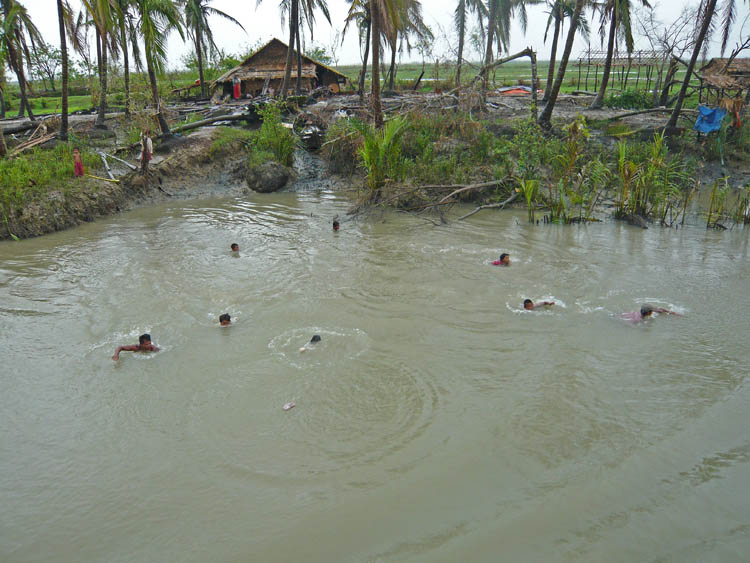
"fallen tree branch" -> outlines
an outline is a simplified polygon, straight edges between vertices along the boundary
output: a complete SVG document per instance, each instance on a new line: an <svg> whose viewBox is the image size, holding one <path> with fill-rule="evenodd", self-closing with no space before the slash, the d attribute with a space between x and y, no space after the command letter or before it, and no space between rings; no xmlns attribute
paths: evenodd
<svg viewBox="0 0 750 563"><path fill-rule="evenodd" d="M455 195L467 191L475 189L479 189L487 187L497 186L506 181L505 179L489 182L483 183L470 185L458 186L426 186L423 188L432 188L441 187L445 188L456 187L458 188L440 200L439 204L442 204Z"/></svg>
<svg viewBox="0 0 750 563"><path fill-rule="evenodd" d="M26 142L19 145L12 151L8 154L9 157L13 157L28 149L44 143L51 140L56 137L59 133L55 132Z"/></svg>
<svg viewBox="0 0 750 563"><path fill-rule="evenodd" d="M504 201L500 203L491 204L479 206L471 212L465 215L458 218L458 220L463 220L475 214L484 209L497 208L501 208L511 203L517 199L519 192L514 192L509 198Z"/></svg>
<svg viewBox="0 0 750 563"><path fill-rule="evenodd" d="M236 121L253 119L248 113L241 113L243 114L238 114L222 116L218 116L198 121L173 128L171 133L177 133L193 129L212 124L219 121Z"/></svg>
<svg viewBox="0 0 750 563"><path fill-rule="evenodd" d="M104 154L105 156L113 159L125 165L134 171L138 169L138 167L124 160L112 155L103 152L99 154Z"/></svg>
<svg viewBox="0 0 750 563"><path fill-rule="evenodd" d="M114 180L115 178L111 171L107 161L106 158L105 154L103 152L99 152L99 155L103 163L107 174L111 180Z"/></svg>
<svg viewBox="0 0 750 563"><path fill-rule="evenodd" d="M667 112L671 113L672 109L664 107L658 108L652 108L630 112L625 113L610 117L605 119L607 121L612 121L627 117L643 114L652 113ZM697 110L687 109L681 109L681 113L691 113L698 114Z"/></svg>

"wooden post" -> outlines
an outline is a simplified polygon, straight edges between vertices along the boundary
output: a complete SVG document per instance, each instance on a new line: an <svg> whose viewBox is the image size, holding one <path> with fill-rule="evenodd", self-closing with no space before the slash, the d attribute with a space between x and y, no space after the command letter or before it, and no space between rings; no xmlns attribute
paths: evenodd
<svg viewBox="0 0 750 563"><path fill-rule="evenodd" d="M595 80L594 91L598 91L598 63L596 63L594 69L595 67Z"/></svg>
<svg viewBox="0 0 750 563"><path fill-rule="evenodd" d="M581 61L579 58L578 65L578 72L577 89L580 90L581 72Z"/></svg>
<svg viewBox="0 0 750 563"><path fill-rule="evenodd" d="M640 69L641 67L639 63L637 67L637 72L635 88L637 91L638 87L640 74Z"/></svg>

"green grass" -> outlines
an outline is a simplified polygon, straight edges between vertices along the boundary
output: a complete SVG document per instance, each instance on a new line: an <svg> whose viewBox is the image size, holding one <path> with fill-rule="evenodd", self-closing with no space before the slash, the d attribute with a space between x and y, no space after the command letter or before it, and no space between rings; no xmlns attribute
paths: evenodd
<svg viewBox="0 0 750 563"><path fill-rule="evenodd" d="M0 210L6 215L17 210L53 190L61 189L65 191L80 185L82 180L74 177L73 150L76 146L80 148L86 172L97 167L101 162L98 156L82 145L74 142L59 143L52 149L35 148L11 159L0 159Z"/></svg>
<svg viewBox="0 0 750 563"><path fill-rule="evenodd" d="M209 156L212 157L232 151L241 146L249 149L254 133L248 130L229 127L224 127L219 129L209 149Z"/></svg>
<svg viewBox="0 0 750 563"><path fill-rule="evenodd" d="M29 98L34 114L39 115L58 113L61 111L61 97L47 96L42 97ZM68 96L69 112L72 112L84 109L89 109L92 107L90 95L81 95L77 96ZM16 96L11 96L10 103L10 109L6 109L6 115L10 117L18 111L20 101Z"/></svg>

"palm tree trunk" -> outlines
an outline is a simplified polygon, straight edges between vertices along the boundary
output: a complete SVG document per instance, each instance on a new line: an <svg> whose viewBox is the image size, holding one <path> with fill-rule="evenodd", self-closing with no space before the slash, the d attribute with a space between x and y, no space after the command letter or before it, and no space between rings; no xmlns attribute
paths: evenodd
<svg viewBox="0 0 750 563"><path fill-rule="evenodd" d="M62 0L57 0L57 5L59 25L61 57L62 61L61 94L62 98L61 105L61 118L59 136L60 140L67 140L68 136L68 61L66 35L63 4Z"/></svg>
<svg viewBox="0 0 750 563"><path fill-rule="evenodd" d="M363 59L363 65L359 80L359 92L360 100L363 101L364 99L364 88L365 80L367 69L367 65L369 57L370 44L371 28L371 23L368 23L367 26L366 38L365 51Z"/></svg>
<svg viewBox="0 0 750 563"><path fill-rule="evenodd" d="M457 62L455 84L455 88L460 88L461 82L461 72L463 59L464 41L465 37L466 9L465 0L459 0L458 10L460 15L459 19L458 40L459 41L458 45Z"/></svg>
<svg viewBox="0 0 750 563"><path fill-rule="evenodd" d="M560 17L556 16L551 49L550 60L547 79L543 96L542 101L545 102L549 99L549 94L554 81L556 54L560 30Z"/></svg>
<svg viewBox="0 0 750 563"><path fill-rule="evenodd" d="M120 33L123 52L124 74L125 98L125 115L130 116L130 82L129 59L125 22L125 17L124 13L120 23Z"/></svg>
<svg viewBox="0 0 750 563"><path fill-rule="evenodd" d="M382 128L384 121L381 105L380 94L380 62L379 41L380 37L378 9L377 3L370 2L371 18L372 60L372 83L371 108L375 125L378 128Z"/></svg>
<svg viewBox="0 0 750 563"><path fill-rule="evenodd" d="M489 0L491 1L487 32L487 41L484 65L485 67L491 63L492 59L492 48L496 23L498 4L498 0ZM483 90L487 90L487 76L488 72L485 72L482 78L483 80Z"/></svg>
<svg viewBox="0 0 750 563"><path fill-rule="evenodd" d="M171 132L168 124L163 114L162 106L159 95L156 77L150 54L146 53L147 70L149 78L154 103L157 113L157 118L163 136L167 137L171 135Z"/></svg>
<svg viewBox="0 0 750 563"><path fill-rule="evenodd" d="M616 32L616 28L618 24L617 17L617 11L616 7L613 7L611 17L610 31L608 40L607 55L604 63L602 80L600 86L600 88L595 98L590 107L592 109L600 109L603 103L603 99L607 88L611 70L611 65L614 51L614 47Z"/></svg>
<svg viewBox="0 0 750 563"><path fill-rule="evenodd" d="M550 128L551 117L564 77L569 58L571 53L578 25L581 12L586 0L576 0L574 12L571 21L563 54L554 84L550 94L549 99L542 112L539 119L539 125L545 128Z"/></svg>
<svg viewBox="0 0 750 563"><path fill-rule="evenodd" d="M34 117L27 95L26 89L27 83L25 77L23 66L23 60L19 56L16 49L12 44L12 42L8 42L8 52L11 68L15 71L18 80L20 92L20 105L18 115L18 117L23 117L25 109L28 113L29 119L33 121Z"/></svg>
<svg viewBox="0 0 750 563"><path fill-rule="evenodd" d="M291 13L289 24L290 30L288 49L286 61L285 72L284 78L282 82L281 93L282 98L286 100L291 75L293 56L293 50L295 42L295 35L297 26L298 0L292 0Z"/></svg>
<svg viewBox="0 0 750 563"><path fill-rule="evenodd" d="M676 101L675 106L665 128L675 128L677 125L677 120L679 116L693 72L695 65L701 50L713 16L715 11L717 0L708 0L701 26L687 70L684 80Z"/></svg>
<svg viewBox="0 0 750 563"><path fill-rule="evenodd" d="M95 123L95 127L100 128L106 128L105 122L106 112L107 75L107 46L106 31L102 32L98 31L98 44L97 53L100 61L99 66L99 79L100 85L99 108L98 114Z"/></svg>
<svg viewBox="0 0 750 563"><path fill-rule="evenodd" d="M297 70L296 91L296 95L300 96L302 92L302 65L301 42L301 32L299 24L296 32Z"/></svg>
<svg viewBox="0 0 750 563"><path fill-rule="evenodd" d="M6 82L5 75L5 65L0 64L0 118L5 118L6 110L5 105L4 94L4 90Z"/></svg>
<svg viewBox="0 0 750 563"><path fill-rule="evenodd" d="M389 72L389 88L392 92L394 89L396 58L397 51L396 46L394 41L394 44L391 55L391 60Z"/></svg>
<svg viewBox="0 0 750 563"><path fill-rule="evenodd" d="M198 62L199 77L201 90L201 97L204 98L206 97L206 93L204 75L202 46L201 41L200 30L196 30L195 45L197 62Z"/></svg>

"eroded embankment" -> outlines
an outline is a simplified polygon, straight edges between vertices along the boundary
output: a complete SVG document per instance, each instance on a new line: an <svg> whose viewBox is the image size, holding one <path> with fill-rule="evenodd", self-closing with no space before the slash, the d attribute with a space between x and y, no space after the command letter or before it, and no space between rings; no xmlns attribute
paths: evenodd
<svg viewBox="0 0 750 563"><path fill-rule="evenodd" d="M119 177L117 182L88 177L79 179L72 186L50 190L25 205L6 214L0 226L0 239L33 237L72 227L99 217L172 198L196 198L217 194L238 195L246 189L242 181L244 155L231 146L222 151L211 152L211 145L216 133L216 129L206 129L187 137L177 137L160 145L148 173L130 172Z"/></svg>

